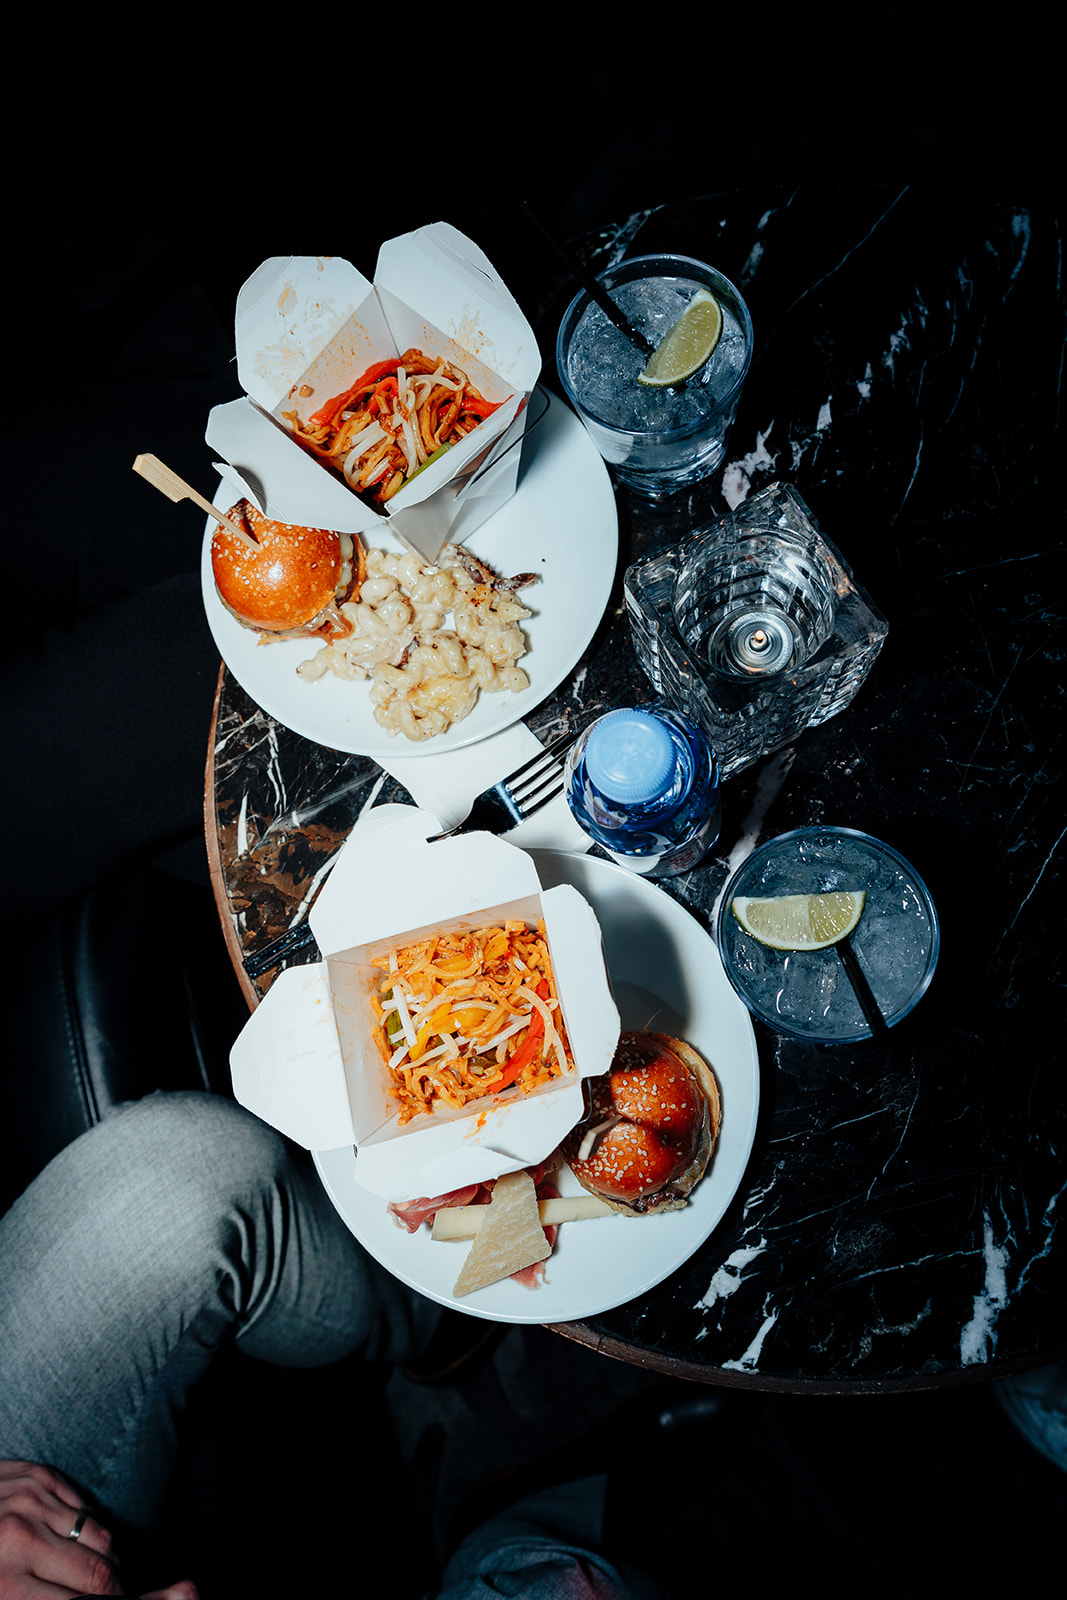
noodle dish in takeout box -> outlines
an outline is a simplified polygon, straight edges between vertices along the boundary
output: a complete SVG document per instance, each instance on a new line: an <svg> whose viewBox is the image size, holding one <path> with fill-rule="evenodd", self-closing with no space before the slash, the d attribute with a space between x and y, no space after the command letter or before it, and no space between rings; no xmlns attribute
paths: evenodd
<svg viewBox="0 0 1067 1600"><path fill-rule="evenodd" d="M373 282L338 257L279 257L263 262L238 293L235 328L238 371L244 398L212 408L205 439L224 459L216 464L235 499L248 498L273 520L363 536L370 544L385 527L431 562L446 542L461 543L515 492L528 399L542 365L533 331L489 261L474 243L449 224L435 223L382 244ZM399 377L399 401L411 418L402 440L403 459L386 462L382 430L375 425L370 383L391 383L390 402L397 403L396 363L411 357ZM429 393L425 378L436 371L441 379L433 404L416 415L416 401Z"/></svg>
<svg viewBox="0 0 1067 1600"><path fill-rule="evenodd" d="M543 891L532 858L493 835L474 833L429 843L441 825L431 813L408 806L386 805L368 811L350 836L311 912L310 923L325 960L282 972L245 1026L231 1051L232 1082L238 1102L307 1148L319 1151L355 1146L357 1184L388 1201L405 1201L491 1180L547 1159L584 1114L583 1079L608 1071L619 1039L619 1016L608 984L599 925L589 903L569 884ZM402 1003L386 997L397 952L454 935L474 948L486 928L500 945L513 930L530 965L526 989L546 997L543 1026L520 1028L524 1044L536 1031L565 1046L559 1071L546 1067L539 1079L509 1079L507 1069L487 1068L486 1089L463 1105L440 1103L416 1112L403 1103L381 1036L383 1013ZM548 970L537 969L530 954L540 943L547 947ZM474 1012L478 1000L452 1003ZM384 1021L401 1033L400 1021L389 1015Z"/></svg>

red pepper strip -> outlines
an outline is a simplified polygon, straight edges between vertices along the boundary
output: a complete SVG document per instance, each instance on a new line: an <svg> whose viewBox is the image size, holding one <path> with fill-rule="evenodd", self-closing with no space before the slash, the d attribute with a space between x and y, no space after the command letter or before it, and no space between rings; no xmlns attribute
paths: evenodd
<svg viewBox="0 0 1067 1600"><path fill-rule="evenodd" d="M362 391L374 387L384 376L395 375L398 363L397 358L394 357L374 364L366 370L360 378L344 392L327 402L317 411L309 417L309 423L318 426L326 426L331 425L352 399Z"/></svg>
<svg viewBox="0 0 1067 1600"><path fill-rule="evenodd" d="M468 392L464 396L460 407L461 411L475 414L484 417L491 415L503 402L492 402L480 397L476 397Z"/></svg>
<svg viewBox="0 0 1067 1600"><path fill-rule="evenodd" d="M390 402L398 396L398 385L395 375L384 378L376 385L368 403L368 409L391 413L391 406Z"/></svg>
<svg viewBox="0 0 1067 1600"><path fill-rule="evenodd" d="M530 1023L525 1039L505 1065L501 1077L494 1080L491 1086L494 1093L510 1086L529 1063L534 1059L544 1032L544 1022L540 1011L533 1009ZM548 1000L549 990L547 980L542 980L537 987L537 994L543 1000Z"/></svg>

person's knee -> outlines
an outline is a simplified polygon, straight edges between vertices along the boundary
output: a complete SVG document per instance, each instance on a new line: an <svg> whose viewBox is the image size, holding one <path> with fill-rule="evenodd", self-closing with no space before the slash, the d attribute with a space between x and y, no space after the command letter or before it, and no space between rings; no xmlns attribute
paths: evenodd
<svg viewBox="0 0 1067 1600"><path fill-rule="evenodd" d="M191 1091L178 1093L156 1093L121 1107L101 1125L100 1134L107 1139L119 1169L148 1186L164 1182L190 1203L200 1202L215 1210L222 1195L235 1197L280 1179L294 1157L284 1137L235 1103L215 1094Z"/></svg>
<svg viewBox="0 0 1067 1600"><path fill-rule="evenodd" d="M128 1261L140 1255L142 1269L156 1265L161 1272L216 1274L221 1253L236 1262L249 1259L256 1249L256 1232L274 1211L277 1192L286 1185L295 1156L282 1136L232 1102L200 1091L180 1094L158 1093L119 1109L86 1138L99 1137L93 1164L105 1163L109 1170L108 1182L97 1190L96 1219L100 1233L108 1231Z"/></svg>

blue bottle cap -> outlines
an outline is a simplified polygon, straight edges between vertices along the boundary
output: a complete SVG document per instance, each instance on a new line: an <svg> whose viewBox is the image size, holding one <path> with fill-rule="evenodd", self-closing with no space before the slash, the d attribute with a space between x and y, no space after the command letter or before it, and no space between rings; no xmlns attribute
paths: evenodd
<svg viewBox="0 0 1067 1600"><path fill-rule="evenodd" d="M644 803L656 799L669 785L675 769L676 753L669 729L655 716L639 709L621 709L607 714L590 730L584 753L586 773L593 785L607 798L626 803Z"/></svg>

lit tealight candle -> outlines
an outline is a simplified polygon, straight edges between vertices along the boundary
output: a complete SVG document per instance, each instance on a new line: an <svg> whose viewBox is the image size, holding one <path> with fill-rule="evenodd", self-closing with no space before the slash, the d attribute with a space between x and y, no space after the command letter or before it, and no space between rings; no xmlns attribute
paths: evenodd
<svg viewBox="0 0 1067 1600"><path fill-rule="evenodd" d="M798 650L798 639L786 616L782 612L764 607L754 608L749 607L726 618L716 630L712 642L712 655L718 655L722 665L728 670L739 671L745 674L766 674L780 671L793 664Z"/></svg>

